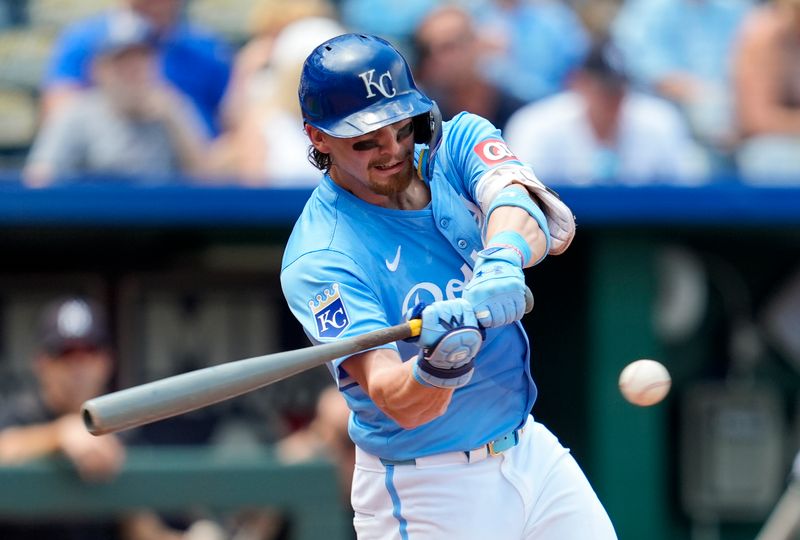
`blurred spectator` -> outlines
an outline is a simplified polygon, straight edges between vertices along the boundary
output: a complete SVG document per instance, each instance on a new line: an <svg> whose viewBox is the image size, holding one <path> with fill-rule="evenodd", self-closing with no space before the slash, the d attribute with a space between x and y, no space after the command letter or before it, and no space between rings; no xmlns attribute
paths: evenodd
<svg viewBox="0 0 800 540"><path fill-rule="evenodd" d="M149 21L156 31L159 66L164 78L188 98L195 107L211 134L215 135L219 130L219 108L230 74L230 51L228 46L206 31L188 23L182 19L183 0L123 0L120 9L102 13L66 28L56 46L43 85L43 109L46 115L58 110L80 90L92 85L92 59L97 53L97 46L108 33L108 26L112 24L119 12L130 10Z"/></svg>
<svg viewBox="0 0 800 540"><path fill-rule="evenodd" d="M523 101L532 101L562 90L568 75L580 62L585 55L589 46L588 35L573 10L566 4L557 0L482 0L473 9L475 20L481 21L478 26L479 38L490 46L489 54L483 56L481 70L492 82Z"/></svg>
<svg viewBox="0 0 800 540"><path fill-rule="evenodd" d="M122 439L112 434L96 437L88 433L80 416L80 408L83 402L102 393L106 388L114 369L104 314L96 305L80 298L66 298L52 301L42 312L38 330L39 351L33 361L33 371L38 384L37 389L13 396L0 412L0 463L6 465L16 464L58 453L66 456L84 482L91 483L110 481L120 470L126 458ZM205 524L195 528L194 537L182 536L166 526L152 513L144 511L127 517L120 522L101 522L84 519L46 523L41 520L0 523L0 537L4 540L108 540L118 538L129 540L168 540L209 538L198 534Z"/></svg>
<svg viewBox="0 0 800 540"><path fill-rule="evenodd" d="M678 182L696 182L704 177L705 170L697 160L688 130L679 113L666 101L630 90L619 52L609 45L601 45L593 50L572 77L569 90L536 103L527 105L512 116L504 134L509 146L520 159L531 164L537 175L550 182L582 185L623 183L634 184L657 181Z"/></svg>
<svg viewBox="0 0 800 540"><path fill-rule="evenodd" d="M438 103L444 120L448 120L461 111L468 111L480 115L489 120L496 126L502 128L512 113L525 103L484 78L479 67L481 48L476 35L473 21L469 13L456 6L445 6L432 11L421 23L414 34L414 48L416 55L416 78L428 95Z"/></svg>
<svg viewBox="0 0 800 540"><path fill-rule="evenodd" d="M342 500L349 504L355 458L355 447L348 433L348 425L350 410L343 395L336 386L328 386L319 395L315 416L307 427L296 431L279 441L276 448L278 459L284 463L291 464L316 459L327 459L337 464Z"/></svg>
<svg viewBox="0 0 800 540"><path fill-rule="evenodd" d="M246 119L247 110L256 102L263 100L264 79L270 79L264 72L269 66L276 38L287 25L305 18L316 17L334 18L334 9L328 0L261 0L254 7L250 18L249 31L250 38L240 49L234 58L233 69L224 100L228 126L234 128Z"/></svg>
<svg viewBox="0 0 800 540"><path fill-rule="evenodd" d="M593 43L600 43L611 39L610 32L612 24L619 12L622 5L635 1L636 0L628 0L628 2L621 0L570 0L569 2L575 10L584 27L590 35L590 41Z"/></svg>
<svg viewBox="0 0 800 540"><path fill-rule="evenodd" d="M715 167L723 170L731 166L730 155L736 143L731 86L731 59L736 36L744 16L753 4L753 0L630 0L624 4L613 24L612 34L615 41L622 50L633 80L647 90L655 92L679 105L688 120L694 136L700 141L714 160Z"/></svg>
<svg viewBox="0 0 800 540"><path fill-rule="evenodd" d="M296 21L286 26L274 40L268 64L260 71L252 75L246 102L242 104L242 112L230 133L227 133L216 142L212 158L214 176L234 176L244 184L255 186L286 187L316 186L319 180L319 172L308 160L308 139L304 131L297 96L300 75L305 58L320 43L344 32L343 27L333 19L322 17L308 17Z"/></svg>
<svg viewBox="0 0 800 540"><path fill-rule="evenodd" d="M341 22L352 32L363 33L377 35L392 42L401 52L407 56L411 49L411 40L415 29L428 12L442 2L436 0L338 0Z"/></svg>
<svg viewBox="0 0 800 540"><path fill-rule="evenodd" d="M769 183L800 184L800 0L773 0L753 10L745 21L735 60L735 87L739 127L745 140L738 152L737 162L744 180L753 183Z"/></svg>
<svg viewBox="0 0 800 540"><path fill-rule="evenodd" d="M63 105L61 110L47 118L32 147L24 173L25 182L32 187L46 186L61 177L67 177L79 173L100 173L134 175L161 181L179 173L200 174L203 170L205 140L204 129L192 106L158 74L153 29L145 20L130 12L121 12L108 19L104 36L96 42L91 74L96 86L79 94Z"/></svg>

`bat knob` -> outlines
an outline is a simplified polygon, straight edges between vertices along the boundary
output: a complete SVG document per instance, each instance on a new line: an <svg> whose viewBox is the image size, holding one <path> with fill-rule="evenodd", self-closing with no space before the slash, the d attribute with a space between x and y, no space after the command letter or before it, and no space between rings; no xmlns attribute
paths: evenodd
<svg viewBox="0 0 800 540"><path fill-rule="evenodd" d="M82 405L81 412L81 417L87 430L94 435L101 435L102 432L96 422L95 417L93 413L92 400L89 400Z"/></svg>

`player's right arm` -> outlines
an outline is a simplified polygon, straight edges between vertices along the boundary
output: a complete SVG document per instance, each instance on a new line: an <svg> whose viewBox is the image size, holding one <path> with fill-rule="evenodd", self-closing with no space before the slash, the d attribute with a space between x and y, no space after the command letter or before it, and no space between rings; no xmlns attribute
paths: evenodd
<svg viewBox="0 0 800 540"><path fill-rule="evenodd" d="M405 429L411 429L429 422L442 415L446 411L452 397L453 389L422 385L414 376L415 361L403 362L396 351L389 349L376 349L352 356L343 362L341 366L361 387L380 410Z"/></svg>
<svg viewBox="0 0 800 540"><path fill-rule="evenodd" d="M418 312L413 309L406 319L422 318L421 330L417 344L422 349L417 358L403 362L396 344L392 343L352 356L332 361L331 367L341 389L357 383L377 408L403 428L413 428L428 422L443 414L449 405L453 389L468 384L473 372L473 359L481 346L481 336L472 307L463 299L434 302ZM291 310L313 342L323 343L360 335L396 324L396 317L390 317L378 292L380 284L373 282L373 274L352 257L332 250L316 250L292 259L291 240L281 276L281 284Z"/></svg>
<svg viewBox="0 0 800 540"><path fill-rule="evenodd" d="M480 349L482 338L474 312L466 300L456 299L436 302L430 305L412 309L407 318L412 319L421 318L421 330L417 344L422 349L416 358L403 362L396 351L389 349L378 349L348 358L341 365L370 397L374 404L402 427L408 429L422 425L444 414L450 402L454 389L466 385L470 380L474 371L474 358Z"/></svg>

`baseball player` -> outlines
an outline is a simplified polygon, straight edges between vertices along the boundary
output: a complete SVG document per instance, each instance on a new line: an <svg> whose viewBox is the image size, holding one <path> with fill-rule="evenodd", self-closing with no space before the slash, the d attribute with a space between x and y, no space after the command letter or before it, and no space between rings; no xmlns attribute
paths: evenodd
<svg viewBox="0 0 800 540"><path fill-rule="evenodd" d="M442 124L434 103L417 89L406 61L388 42L373 36L345 34L317 46L304 63L299 92L306 133L311 141L310 158L325 173L295 226L284 255L281 278L284 293L293 312L314 342L328 342L396 324L409 317L423 319L419 341L395 343L331 362L331 370L350 407L349 433L356 445L356 464L351 495L355 528L360 539L472 539L603 540L617 538L609 518L576 462L545 427L529 416L538 391L530 374L528 340L519 321L525 310L526 286L522 269L565 250L572 240L575 225L570 210L507 148L498 130L483 118L463 112Z"/></svg>

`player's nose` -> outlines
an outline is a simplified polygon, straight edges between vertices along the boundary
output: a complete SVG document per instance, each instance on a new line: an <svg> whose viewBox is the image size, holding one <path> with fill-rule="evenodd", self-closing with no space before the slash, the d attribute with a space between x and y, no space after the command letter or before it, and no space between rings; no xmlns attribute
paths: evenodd
<svg viewBox="0 0 800 540"><path fill-rule="evenodd" d="M400 145L397 139L395 131L391 126L387 126L381 129L376 133L379 147L382 154L397 155L400 149Z"/></svg>

